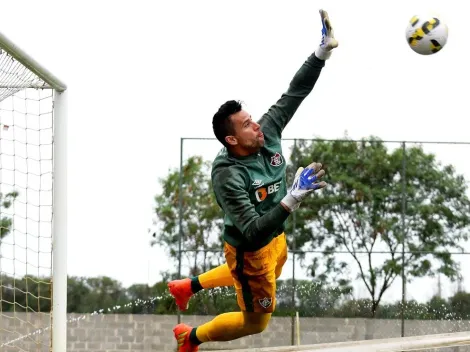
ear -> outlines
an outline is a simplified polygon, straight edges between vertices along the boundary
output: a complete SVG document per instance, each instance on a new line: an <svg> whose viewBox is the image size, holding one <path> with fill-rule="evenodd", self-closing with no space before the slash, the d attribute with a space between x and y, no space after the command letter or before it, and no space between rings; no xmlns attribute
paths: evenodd
<svg viewBox="0 0 470 352"><path fill-rule="evenodd" d="M238 139L237 141L236 137L232 136L227 136L226 135L225 140L229 145L234 146L238 144Z"/></svg>

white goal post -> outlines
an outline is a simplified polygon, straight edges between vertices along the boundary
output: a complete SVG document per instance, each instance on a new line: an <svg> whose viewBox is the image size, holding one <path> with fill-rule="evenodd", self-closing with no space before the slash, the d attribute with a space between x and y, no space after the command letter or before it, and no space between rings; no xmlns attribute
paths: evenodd
<svg viewBox="0 0 470 352"><path fill-rule="evenodd" d="M4 230L6 234L0 240L0 269L0 293L0 336L0 349L22 351L30 349L41 351L65 352L67 348L67 86L0 32L0 104L11 100L8 107L0 109L0 164L0 188L4 201L9 188L19 187L21 196L0 208L0 221L3 215L7 225L11 220L11 228ZM50 276L44 285L50 293L31 291L33 286L39 291L41 283L26 280L26 288L16 288L13 283L21 281L20 275L30 275L30 271ZM47 300L46 326L38 324L35 308L43 305ZM44 116L50 121L50 125L40 121ZM21 326L22 330L16 330L11 326ZM40 342L36 335L45 335ZM25 302L19 300L20 295L25 297ZM21 93L28 90L32 93ZM14 299L7 295L11 293Z"/></svg>

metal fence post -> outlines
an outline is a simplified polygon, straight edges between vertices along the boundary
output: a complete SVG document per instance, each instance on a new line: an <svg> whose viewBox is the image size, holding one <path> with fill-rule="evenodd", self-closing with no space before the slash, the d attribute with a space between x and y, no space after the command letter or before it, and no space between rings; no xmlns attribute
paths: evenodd
<svg viewBox="0 0 470 352"><path fill-rule="evenodd" d="M295 306L296 289L295 274L296 256L295 258L296 252L296 212L293 212L292 217L293 226L292 227L292 266L292 300L291 304L292 308L291 333L291 344L295 346L295 333L296 329L295 327L296 323ZM294 139L293 158L292 157L293 164L293 170L296 170L298 164L296 151L297 147L297 141L298 140Z"/></svg>
<svg viewBox="0 0 470 352"><path fill-rule="evenodd" d="M183 230L182 226L183 218L183 163L183 146L184 138L180 138L180 166L179 177L178 200L179 227L178 246L178 279L181 279L182 261L182 242ZM179 309L177 311L177 319L178 325L181 321L181 315Z"/></svg>
<svg viewBox="0 0 470 352"><path fill-rule="evenodd" d="M405 322L404 315L406 300L406 292L405 269L405 235L406 231L405 226L406 199L407 195L406 184L406 142L402 142L402 167L401 178L402 182L401 207L401 219L402 241L402 268L401 272L402 282L402 293L401 316L401 336L404 337L405 335Z"/></svg>

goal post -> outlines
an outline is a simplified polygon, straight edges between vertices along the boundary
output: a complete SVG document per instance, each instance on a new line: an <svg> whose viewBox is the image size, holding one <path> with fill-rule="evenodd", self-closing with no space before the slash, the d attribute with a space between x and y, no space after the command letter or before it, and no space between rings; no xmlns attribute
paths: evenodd
<svg viewBox="0 0 470 352"><path fill-rule="evenodd" d="M54 170L52 236L53 240L52 253L52 280L53 286L52 295L52 352L66 351L67 347L67 252L67 133L67 91L60 93L56 93L54 103L55 115L54 164Z"/></svg>
<svg viewBox="0 0 470 352"><path fill-rule="evenodd" d="M67 86L60 80L4 35L0 33L0 197L0 216L2 235L0 239L0 337L0 349L24 351L29 350L65 352L67 347Z"/></svg>

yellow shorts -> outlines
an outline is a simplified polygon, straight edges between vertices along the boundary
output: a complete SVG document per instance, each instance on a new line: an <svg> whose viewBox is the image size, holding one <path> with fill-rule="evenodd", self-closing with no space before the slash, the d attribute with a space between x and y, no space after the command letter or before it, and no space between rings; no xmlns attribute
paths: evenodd
<svg viewBox="0 0 470 352"><path fill-rule="evenodd" d="M281 274L282 268L287 259L287 250L286 235L282 233L261 249L253 252L245 252L230 245L225 242L224 250L226 261L233 277L237 298L238 305L242 311L254 312L271 313L274 311L276 303L276 280Z"/></svg>

